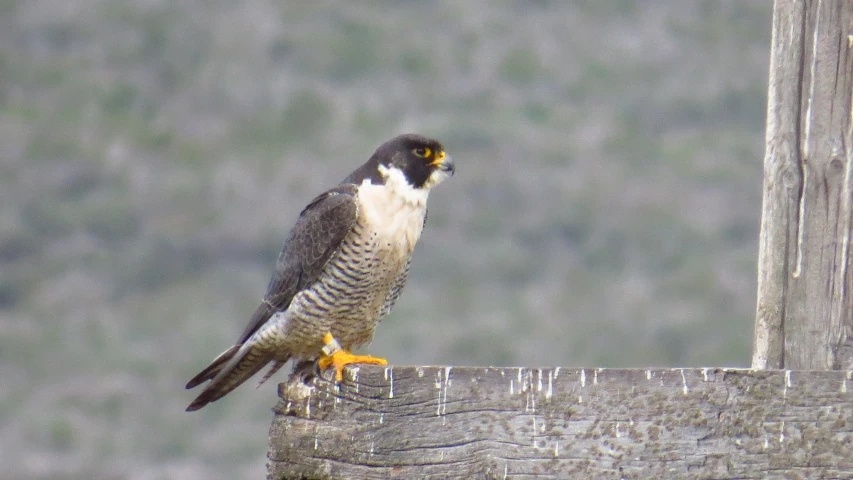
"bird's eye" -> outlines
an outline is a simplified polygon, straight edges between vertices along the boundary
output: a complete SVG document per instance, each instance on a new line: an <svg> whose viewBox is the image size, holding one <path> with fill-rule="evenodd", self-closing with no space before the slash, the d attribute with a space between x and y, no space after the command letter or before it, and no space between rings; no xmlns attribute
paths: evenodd
<svg viewBox="0 0 853 480"><path fill-rule="evenodd" d="M419 147L412 150L412 152L417 156L422 158L426 158L431 156L431 149L427 147Z"/></svg>

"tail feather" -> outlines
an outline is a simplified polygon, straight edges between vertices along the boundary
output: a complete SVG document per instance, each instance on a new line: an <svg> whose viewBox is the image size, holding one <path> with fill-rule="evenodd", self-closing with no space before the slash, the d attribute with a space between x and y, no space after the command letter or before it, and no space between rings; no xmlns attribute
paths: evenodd
<svg viewBox="0 0 853 480"><path fill-rule="evenodd" d="M186 411L195 411L224 396L251 377L274 359L273 353L253 346L246 345L242 347L233 347L221 355L208 367L189 382L188 386L192 384L196 385L208 378L212 377L212 380L192 403L187 407Z"/></svg>
<svg viewBox="0 0 853 480"><path fill-rule="evenodd" d="M258 384L256 388L258 388L261 386L281 368L286 362L286 361L275 360L273 366L269 370L263 377Z"/></svg>
<svg viewBox="0 0 853 480"><path fill-rule="evenodd" d="M194 377L186 384L185 388L190 389L194 388L204 382L213 378L220 372L222 368L235 354L239 350L241 345L238 344L231 347L222 353L211 362L211 364Z"/></svg>

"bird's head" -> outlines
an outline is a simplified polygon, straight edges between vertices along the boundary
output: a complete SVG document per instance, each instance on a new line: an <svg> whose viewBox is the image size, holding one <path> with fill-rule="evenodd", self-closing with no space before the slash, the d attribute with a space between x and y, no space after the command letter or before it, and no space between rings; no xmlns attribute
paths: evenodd
<svg viewBox="0 0 853 480"><path fill-rule="evenodd" d="M369 161L348 177L343 183L359 183L368 178L373 185L385 184L390 181L403 181L413 189L427 191L453 175L455 168L453 160L445 151L441 143L434 139L416 134L402 134L384 143L374 152Z"/></svg>

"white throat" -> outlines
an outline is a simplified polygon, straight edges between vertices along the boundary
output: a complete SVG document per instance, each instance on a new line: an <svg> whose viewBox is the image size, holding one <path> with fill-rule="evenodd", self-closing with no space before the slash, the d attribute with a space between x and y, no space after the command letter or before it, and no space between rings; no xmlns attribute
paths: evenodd
<svg viewBox="0 0 853 480"><path fill-rule="evenodd" d="M378 186L385 188L390 196L413 206L425 206L430 191L426 188L415 188L408 183L403 172L397 168L389 168L383 165L379 165L378 169L385 181L384 185Z"/></svg>
<svg viewBox="0 0 853 480"><path fill-rule="evenodd" d="M379 170L386 182L381 185L375 185L366 178L359 187L359 199L361 206L361 215L381 236L396 239L399 247L411 252L421 233L426 212L426 204L429 192L425 189L415 188L407 182L402 171L395 168L388 168L380 165Z"/></svg>

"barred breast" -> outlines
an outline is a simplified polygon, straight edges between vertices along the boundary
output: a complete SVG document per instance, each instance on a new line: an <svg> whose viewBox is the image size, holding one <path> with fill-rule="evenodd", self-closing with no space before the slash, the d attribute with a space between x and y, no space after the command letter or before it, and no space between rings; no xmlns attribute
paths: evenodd
<svg viewBox="0 0 853 480"><path fill-rule="evenodd" d="M425 201L416 201L400 195L386 185L376 186L367 184L361 186L358 193L359 217L351 233L347 236L314 285L296 295L287 311L283 312L284 348L296 357L313 358L320 353L322 335L329 331L348 350L370 342L376 327L383 316L390 312L405 283L413 250L422 230L426 211Z"/></svg>

